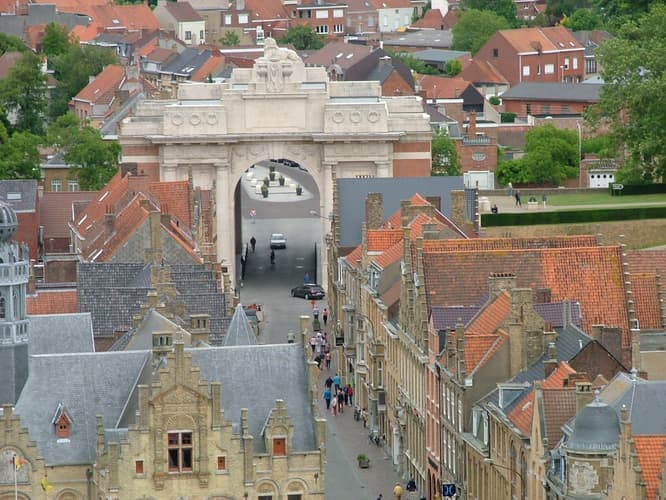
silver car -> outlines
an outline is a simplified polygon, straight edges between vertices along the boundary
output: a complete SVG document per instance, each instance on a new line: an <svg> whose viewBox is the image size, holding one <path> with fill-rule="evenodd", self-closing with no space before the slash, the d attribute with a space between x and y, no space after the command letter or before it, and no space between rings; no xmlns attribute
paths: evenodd
<svg viewBox="0 0 666 500"><path fill-rule="evenodd" d="M286 238L284 234L280 233L272 233L270 239L270 249L278 249L282 248L282 249L286 248Z"/></svg>

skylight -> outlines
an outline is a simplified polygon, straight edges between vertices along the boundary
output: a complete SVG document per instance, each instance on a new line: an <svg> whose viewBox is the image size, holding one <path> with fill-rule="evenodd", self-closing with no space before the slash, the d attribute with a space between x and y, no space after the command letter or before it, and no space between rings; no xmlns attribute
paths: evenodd
<svg viewBox="0 0 666 500"><path fill-rule="evenodd" d="M343 53L339 53L336 55L336 59L340 58L344 55Z"/></svg>
<svg viewBox="0 0 666 500"><path fill-rule="evenodd" d="M109 195L110 191L106 191L100 198L98 201L100 202L102 201Z"/></svg>
<svg viewBox="0 0 666 500"><path fill-rule="evenodd" d="M350 59L352 58L354 54L352 53L351 53L347 55L346 58L346 59Z"/></svg>
<svg viewBox="0 0 666 500"><path fill-rule="evenodd" d="M22 198L22 197L21 193L8 193L7 196L7 200L21 200Z"/></svg>

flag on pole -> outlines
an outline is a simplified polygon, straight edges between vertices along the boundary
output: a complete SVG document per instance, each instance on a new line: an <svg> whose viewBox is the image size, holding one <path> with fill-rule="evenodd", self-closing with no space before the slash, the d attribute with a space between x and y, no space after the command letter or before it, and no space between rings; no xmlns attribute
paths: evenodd
<svg viewBox="0 0 666 500"><path fill-rule="evenodd" d="M15 467L15 470L18 471L20 470L25 462L23 458L16 455L15 454L12 458L12 462Z"/></svg>
<svg viewBox="0 0 666 500"><path fill-rule="evenodd" d="M41 482L41 486L43 491L48 494L52 489L53 487L49 482L47 477L46 476L42 478Z"/></svg>

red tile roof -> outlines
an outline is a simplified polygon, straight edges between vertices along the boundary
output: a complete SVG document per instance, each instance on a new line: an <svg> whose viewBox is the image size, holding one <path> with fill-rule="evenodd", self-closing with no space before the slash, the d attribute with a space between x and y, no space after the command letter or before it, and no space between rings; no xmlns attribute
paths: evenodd
<svg viewBox="0 0 666 500"><path fill-rule="evenodd" d="M499 294L475 315L468 324L465 330L465 336L472 335L493 333L499 329L506 320L510 312L511 305L510 296L506 291Z"/></svg>
<svg viewBox="0 0 666 500"><path fill-rule="evenodd" d="M357 261L361 259L362 255L362 248L359 244L357 247L344 257L344 258L348 265L354 269L357 269Z"/></svg>
<svg viewBox="0 0 666 500"><path fill-rule="evenodd" d="M636 274L632 273L630 277L632 296L635 311L641 330L662 329L661 318L661 304L659 298L657 284L657 279L655 274Z"/></svg>
<svg viewBox="0 0 666 500"><path fill-rule="evenodd" d="M646 484L646 500L656 500L660 481L660 477L662 470L662 461L664 458L664 446L666 446L666 436L662 435L634 435L632 438L635 446L642 472L643 479Z"/></svg>
<svg viewBox="0 0 666 500"><path fill-rule="evenodd" d="M548 439L549 446L554 447L561 439L563 434L562 429L565 423L571 419L576 413L576 396L574 387L568 387L566 388L547 388L543 390L543 409L545 424L545 435Z"/></svg>
<svg viewBox="0 0 666 500"><path fill-rule="evenodd" d="M379 252L384 251L391 247L396 243L402 240L403 236L403 229L395 229L391 230L387 229L380 229L376 230L367 230L367 252Z"/></svg>
<svg viewBox="0 0 666 500"><path fill-rule="evenodd" d="M627 252L627 257L629 265L629 273L654 273L659 272L662 279L662 283L666 283L666 249L660 250L636 250Z"/></svg>
<svg viewBox="0 0 666 500"><path fill-rule="evenodd" d="M279 19L286 20L290 18L283 3L279 0L245 0L245 11L250 11L250 22L258 22L266 20L277 20Z"/></svg>
<svg viewBox="0 0 666 500"><path fill-rule="evenodd" d="M474 84L500 84L498 85L508 84L508 82L504 76L488 61L482 61L474 58L461 72L459 76L465 80L473 83Z"/></svg>
<svg viewBox="0 0 666 500"><path fill-rule="evenodd" d="M95 78L95 79L83 88L72 100L87 102L93 104L110 104L114 99L116 90L120 89L126 78L124 67L119 65L107 65Z"/></svg>
<svg viewBox="0 0 666 500"><path fill-rule="evenodd" d="M0 79L4 79L8 74L11 69L15 66L17 62L23 55L19 52L6 52L0 56Z"/></svg>
<svg viewBox="0 0 666 500"><path fill-rule="evenodd" d="M410 0L371 0L371 1L376 9L391 9L408 8L412 6Z"/></svg>
<svg viewBox="0 0 666 500"><path fill-rule="evenodd" d="M191 22L202 21L203 19L194 9L189 2L180 1L176 2L166 2L165 5L166 10L171 14L176 21L181 22Z"/></svg>
<svg viewBox="0 0 666 500"><path fill-rule="evenodd" d="M189 185L188 181L172 181L168 182L151 182L148 188L151 194L156 197L159 203L162 213L173 215L188 227L191 225L191 212L189 190Z"/></svg>
<svg viewBox="0 0 666 500"><path fill-rule="evenodd" d="M501 30L496 33L502 38L519 53L531 53L538 50L545 51L550 51L569 50L577 48L583 50L582 46L564 26L557 26L556 27L534 28L524 28L508 30Z"/></svg>
<svg viewBox="0 0 666 500"><path fill-rule="evenodd" d="M208 82L208 80L211 75L216 75L221 70L225 63L225 57L219 54L214 54L206 60L197 71L195 71L191 77L191 80L197 82Z"/></svg>
<svg viewBox="0 0 666 500"><path fill-rule="evenodd" d="M413 27L423 29L430 29L439 30L448 29L449 27L445 25L444 17L439 9L435 8L436 9L429 9L421 19L412 24Z"/></svg>
<svg viewBox="0 0 666 500"><path fill-rule="evenodd" d="M53 192L49 191L43 193L39 200L40 207L39 214L40 219L39 223L44 229L44 235L45 241L49 238L67 238L71 235L68 223L74 219L75 215L73 204L88 203L97 196L98 192Z"/></svg>
<svg viewBox="0 0 666 500"><path fill-rule="evenodd" d="M423 75L419 77L419 83L422 89L426 91L426 95L427 99L451 99L458 98L462 99L461 94L472 83L459 76L453 77L444 77L429 75Z"/></svg>
<svg viewBox="0 0 666 500"><path fill-rule="evenodd" d="M74 313L78 312L78 296L76 288L71 290L40 290L34 295L30 295L26 296L26 310L28 315L51 314L61 314Z"/></svg>
<svg viewBox="0 0 666 500"><path fill-rule="evenodd" d="M602 324L619 327L622 332L621 346L626 357L630 349L630 340L621 251L621 246L593 247L519 248L521 242L517 240L518 248L508 243L501 246L502 240L475 239L471 240L453 240L450 245L427 245L431 240L423 241L423 263L425 271L425 283L429 306L473 305L478 303L486 293L488 276L496 272L515 274L518 287L551 289L551 301L577 300L581 305L583 330L590 331L593 324ZM450 251L457 246L464 250ZM485 243L492 249L483 249ZM558 240L548 239L552 243Z"/></svg>
<svg viewBox="0 0 666 500"><path fill-rule="evenodd" d="M504 343L507 340L508 336L505 332L501 330L494 334L465 336L464 344L465 366L467 374L472 373L487 362Z"/></svg>

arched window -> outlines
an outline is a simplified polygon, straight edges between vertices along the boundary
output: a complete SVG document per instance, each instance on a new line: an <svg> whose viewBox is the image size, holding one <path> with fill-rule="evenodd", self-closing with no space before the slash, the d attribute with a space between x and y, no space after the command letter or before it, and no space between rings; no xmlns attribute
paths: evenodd
<svg viewBox="0 0 666 500"><path fill-rule="evenodd" d="M5 299L4 297L0 297L0 318L3 319L4 319L6 314L5 311Z"/></svg>
<svg viewBox="0 0 666 500"><path fill-rule="evenodd" d="M18 308L19 306L17 293L14 289L13 294L13 315L14 319L17 319L19 315L18 314Z"/></svg>

